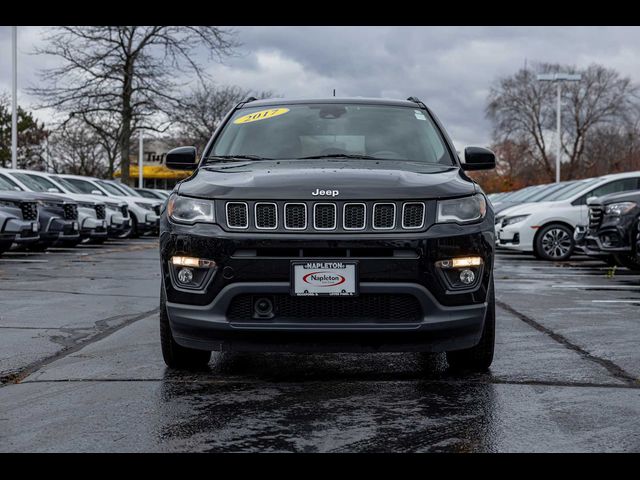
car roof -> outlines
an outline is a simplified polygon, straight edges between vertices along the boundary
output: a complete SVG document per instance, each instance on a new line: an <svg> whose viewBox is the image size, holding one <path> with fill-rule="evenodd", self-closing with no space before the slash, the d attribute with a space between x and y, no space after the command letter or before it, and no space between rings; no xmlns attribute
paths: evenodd
<svg viewBox="0 0 640 480"><path fill-rule="evenodd" d="M400 106L417 108L421 108L421 105L413 101L387 98L361 97L326 97L324 98L300 98L296 99L280 98L273 98L250 101L242 104L239 108L244 108L265 106L286 105L309 104L358 104L377 105Z"/></svg>

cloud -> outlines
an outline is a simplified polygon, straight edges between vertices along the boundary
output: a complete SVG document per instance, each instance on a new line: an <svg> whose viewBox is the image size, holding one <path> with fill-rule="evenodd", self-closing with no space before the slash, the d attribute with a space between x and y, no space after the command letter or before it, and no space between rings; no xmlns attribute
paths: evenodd
<svg viewBox="0 0 640 480"><path fill-rule="evenodd" d="M200 61L208 64L207 69L218 83L239 85L253 90L270 90L287 97L329 97L335 87L338 96L380 96L402 98L417 96L430 106L442 121L459 148L470 144L487 145L490 141L490 126L484 115L487 94L492 83L500 77L512 74L528 62L566 63L584 67L592 63L599 63L612 68L640 83L640 30L632 27L323 27L235 27L242 45L236 56L226 59L223 64L210 61L204 51ZM19 82L21 87L36 83L38 69L55 65L55 59L28 54L42 41L42 27L20 27ZM0 91L10 89L10 27L0 27ZM22 90L19 100L28 107L35 102Z"/></svg>

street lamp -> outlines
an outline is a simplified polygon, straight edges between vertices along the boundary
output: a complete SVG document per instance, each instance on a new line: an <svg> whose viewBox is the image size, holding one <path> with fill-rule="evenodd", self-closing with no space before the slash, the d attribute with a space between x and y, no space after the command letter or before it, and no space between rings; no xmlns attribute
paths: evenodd
<svg viewBox="0 0 640 480"><path fill-rule="evenodd" d="M17 26L11 26L12 60L12 118L11 141L11 164L13 169L17 169Z"/></svg>
<svg viewBox="0 0 640 480"><path fill-rule="evenodd" d="M546 81L557 82L557 110L556 114L557 126L557 143L556 166L556 183L560 183L560 167L561 145L561 89L562 81L581 81L581 74L552 73L550 74L537 74L537 81Z"/></svg>

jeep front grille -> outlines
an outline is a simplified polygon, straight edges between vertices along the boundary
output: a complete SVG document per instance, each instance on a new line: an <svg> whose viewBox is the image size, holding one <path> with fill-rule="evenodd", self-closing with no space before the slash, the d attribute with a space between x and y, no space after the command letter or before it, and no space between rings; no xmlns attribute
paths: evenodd
<svg viewBox="0 0 640 480"><path fill-rule="evenodd" d="M300 232L337 233L351 233L360 232L383 233L424 230L432 223L435 216L435 201L360 201L308 201L261 200L257 201L231 201L219 204L217 217L222 219L222 226L230 230L241 230L257 232L271 231L275 233Z"/></svg>
<svg viewBox="0 0 640 480"><path fill-rule="evenodd" d="M96 205L95 207L96 215L98 219L105 219L106 217L106 206L104 205Z"/></svg>
<svg viewBox="0 0 640 480"><path fill-rule="evenodd" d="M20 205L22 213L23 219L29 221L34 221L38 219L38 215L37 204L34 202L22 202Z"/></svg>
<svg viewBox="0 0 640 480"><path fill-rule="evenodd" d="M589 230L595 231L599 228L603 217L604 207L600 205L592 205L589 209Z"/></svg>
<svg viewBox="0 0 640 480"><path fill-rule="evenodd" d="M242 202L229 202L226 206L227 225L231 228L238 229L244 229L248 228L248 207L246 203Z"/></svg>
<svg viewBox="0 0 640 480"><path fill-rule="evenodd" d="M77 220L78 218L77 204L64 204L64 219L67 220Z"/></svg>

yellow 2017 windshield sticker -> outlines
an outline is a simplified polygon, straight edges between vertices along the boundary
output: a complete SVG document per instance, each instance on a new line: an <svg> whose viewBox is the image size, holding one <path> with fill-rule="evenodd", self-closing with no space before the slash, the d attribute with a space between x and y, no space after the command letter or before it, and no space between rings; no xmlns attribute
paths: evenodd
<svg viewBox="0 0 640 480"><path fill-rule="evenodd" d="M290 111L288 108L277 108L273 109L264 110L248 114L240 117L233 121L234 124L241 124L254 122L271 118L285 114Z"/></svg>

